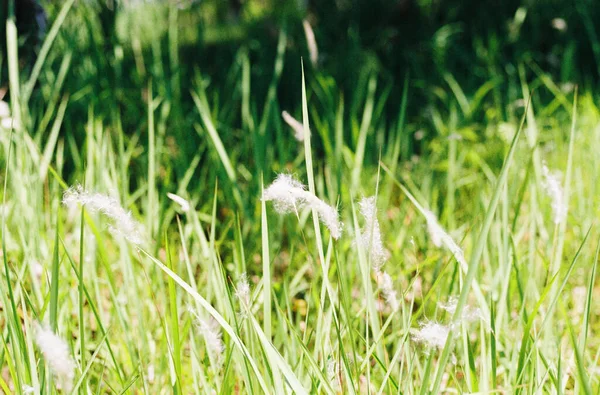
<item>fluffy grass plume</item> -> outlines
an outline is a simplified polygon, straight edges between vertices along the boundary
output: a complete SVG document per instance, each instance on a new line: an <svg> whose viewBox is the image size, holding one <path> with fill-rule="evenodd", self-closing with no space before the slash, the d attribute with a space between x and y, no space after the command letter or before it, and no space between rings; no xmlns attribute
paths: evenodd
<svg viewBox="0 0 600 395"><path fill-rule="evenodd" d="M450 333L450 326L440 324L440 323L432 321L423 322L418 330L413 331L412 337L415 342L423 343L425 345L432 348L443 348Z"/></svg>
<svg viewBox="0 0 600 395"><path fill-rule="evenodd" d="M223 343L221 330L218 324L214 319L202 317L200 314L190 307L189 311L195 317L196 325L200 333L204 338L208 352L209 352L214 360L219 366L223 360L225 349L225 344Z"/></svg>
<svg viewBox="0 0 600 395"><path fill-rule="evenodd" d="M472 322L483 318L483 316L480 309L469 306L466 306L463 310L461 316L461 321L466 322ZM446 302L439 302L438 306L447 312L451 315L454 315L458 304L458 300L456 297L452 297Z"/></svg>
<svg viewBox="0 0 600 395"><path fill-rule="evenodd" d="M397 293L394 287L393 281L390 275L384 271L376 273L379 287L381 291L387 304L394 312L399 310L399 302L397 297Z"/></svg>
<svg viewBox="0 0 600 395"><path fill-rule="evenodd" d="M46 362L66 393L70 392L73 384L73 380L75 376L75 363L71 356L69 347L65 341L50 330L42 328L38 323L35 328L35 341L43 356Z"/></svg>
<svg viewBox="0 0 600 395"><path fill-rule="evenodd" d="M382 238L379 222L377 218L376 198L374 196L363 198L359 203L359 208L364 220L365 225L360 238L361 242L370 255L372 265L375 270L378 271L388 259L390 253L384 248Z"/></svg>
<svg viewBox="0 0 600 395"><path fill-rule="evenodd" d="M91 212L97 212L101 213L110 219L113 223L109 226L109 230L114 236L123 237L134 245L139 245L143 243L143 239L141 235L141 225L133 219L131 212L125 210L115 198L103 194L90 192L86 190L80 185L76 185L66 190L63 196L63 203L65 206L72 207L77 205L81 205Z"/></svg>
<svg viewBox="0 0 600 395"><path fill-rule="evenodd" d="M320 221L329 229L331 234L334 239L338 239L341 235L342 231L342 224L339 219L339 215L336 209L321 200L311 193L307 191L305 186L288 174L279 174L275 181L264 191L263 196L264 201L272 201L277 212L281 214L296 213L305 208L314 209L318 214Z"/></svg>
<svg viewBox="0 0 600 395"><path fill-rule="evenodd" d="M243 273L238 280L235 290L235 296L240 306L240 315L243 317L250 313L251 301L250 286L247 274Z"/></svg>
<svg viewBox="0 0 600 395"><path fill-rule="evenodd" d="M557 225L564 221L566 217L568 209L567 205L565 201L563 189L560 183L560 173L552 173L545 163L542 168L544 179L543 186L552 201L553 221Z"/></svg>

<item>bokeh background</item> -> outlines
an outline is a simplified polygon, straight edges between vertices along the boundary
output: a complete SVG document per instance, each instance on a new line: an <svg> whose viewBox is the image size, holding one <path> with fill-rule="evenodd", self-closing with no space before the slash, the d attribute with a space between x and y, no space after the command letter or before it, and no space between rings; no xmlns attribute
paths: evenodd
<svg viewBox="0 0 600 395"><path fill-rule="evenodd" d="M559 1L477 0L272 1L266 0L225 1L207 0L138 1L128 0L78 0L65 19L45 66L54 72L40 75L40 84L65 72L59 95L70 95L69 108L64 121L64 133L72 134L75 144L80 138L90 110L112 124L117 114L122 128L130 134L141 133L140 141L144 141L148 86L154 85L154 93L170 105L160 115L177 141L184 137L190 143L180 147L175 156L183 162L190 161L202 137L190 131L197 119L190 90L200 83L205 85L210 102L221 111L218 117L225 130L221 138L232 143L243 127L240 75L247 60L251 84L250 111L261 113L268 107L267 134L280 125L279 114L282 109L298 114L300 104L301 58L310 58L302 21L307 20L314 31L320 57L315 65L305 62L311 94L312 117L328 111L343 99L346 119L352 120L367 98L369 81L376 81L376 128L393 129L401 107L404 86L408 85L406 130L401 159L427 149L425 142L436 138L435 113L448 111L475 98L478 105L460 114L471 125L481 124L481 129L472 131L468 138L486 139L486 129L512 119L515 107L522 106L521 82L543 76L553 82L553 88L568 94L578 85L589 92L595 90L600 74L600 41L596 22L600 17L600 11L592 0ZM20 64L25 75L32 68L41 44L65 2L48 0L20 0L15 2L20 39ZM545 90L538 95L542 106L556 100L556 92ZM3 37L2 86L7 87L6 41ZM284 45L280 75L274 75L279 42ZM31 101L45 101L50 92L34 92ZM275 85L277 101L269 104L269 87ZM9 2L5 0L4 16Z"/></svg>

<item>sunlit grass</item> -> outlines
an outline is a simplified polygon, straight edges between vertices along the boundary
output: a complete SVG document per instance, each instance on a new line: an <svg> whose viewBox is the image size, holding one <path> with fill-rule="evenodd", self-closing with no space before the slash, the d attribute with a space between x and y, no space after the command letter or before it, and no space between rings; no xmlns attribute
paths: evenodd
<svg viewBox="0 0 600 395"><path fill-rule="evenodd" d="M523 107L515 106L501 125L481 125L472 116L486 101L486 92L471 97L448 75L448 89L456 96L431 111L435 137L421 147L421 155L408 156L416 127L405 123L410 80L406 80L402 104L393 128L379 121L381 93L376 76L370 74L349 106L340 96L327 110L312 104L323 99L320 76L304 70L297 84L305 139L300 143L281 118L276 93L283 71L286 34L281 32L268 95L258 110L253 104L248 55L240 51L240 73L232 78L242 99L223 100L201 75L180 94L192 96L195 107L193 130L202 140L190 162L180 163L176 152L191 142L182 134L170 133L172 104L161 79L149 80L146 91L147 118L138 120L143 133L129 133L120 127L118 110L111 121L98 117L91 106L86 125L75 125L84 141L75 141L63 124L72 99L51 97L42 108L28 104L37 79L43 88L60 91L61 77L41 62L29 76L20 76L16 55L9 58L12 128L1 131L3 176L2 237L0 388L7 393L46 393L67 392L50 352L35 336L42 327L63 339L75 364L72 390L81 393L460 393L464 392L589 393L598 389L598 310L594 306L598 240L599 111L589 94L575 92L554 109L540 108L525 79L521 83ZM557 222L543 167L564 174L553 189L568 203L566 216ZM280 173L290 175L274 194L265 194ZM9 21L9 54L17 51L17 35ZM240 112L241 129L226 122L233 108ZM545 77L534 80L538 90L554 90ZM277 199L285 199L286 210L277 210ZM47 57L56 33L44 45Z"/></svg>

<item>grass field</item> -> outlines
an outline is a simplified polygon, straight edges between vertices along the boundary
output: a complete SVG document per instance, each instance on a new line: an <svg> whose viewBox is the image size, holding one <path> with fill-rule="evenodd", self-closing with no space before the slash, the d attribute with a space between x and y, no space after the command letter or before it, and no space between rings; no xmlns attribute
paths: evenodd
<svg viewBox="0 0 600 395"><path fill-rule="evenodd" d="M590 92L561 88L541 71L534 78L505 82L523 98L500 108L489 107L496 83L466 95L449 75L447 94L428 106L432 128L407 123L412 84L407 77L396 119L381 122L382 92L374 75L366 78L356 97L342 99L325 79L300 62L286 66L302 71L303 80L294 81L302 107L290 112L304 127L295 131L281 120L276 86L286 78L282 63L285 43L278 48L269 93L259 106L253 96L248 57L240 50L238 67L229 80L235 94L220 93L200 74L178 94L170 97L171 80L154 79L139 93L147 111L134 131L123 130L121 119L128 112L108 102L113 117L106 118L90 104L85 125L66 121L71 103L85 103L85 91L62 93L72 52L57 69L44 65L55 38L73 2L65 3L30 74L19 72L17 30L10 19L7 25L10 106L1 110L2 228L0 391L7 393L225 393L422 393L595 393L600 389L598 363L600 357L596 273L600 241L599 223L600 113ZM177 96L190 95L194 105L185 122L177 119ZM488 125L474 115L485 110L507 115ZM227 122L239 112L240 127ZM436 136L414 147L428 133Z"/></svg>

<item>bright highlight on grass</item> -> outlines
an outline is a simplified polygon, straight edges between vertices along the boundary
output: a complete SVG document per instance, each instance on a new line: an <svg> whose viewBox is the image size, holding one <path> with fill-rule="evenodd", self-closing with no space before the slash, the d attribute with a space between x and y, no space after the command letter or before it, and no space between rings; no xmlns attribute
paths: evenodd
<svg viewBox="0 0 600 395"><path fill-rule="evenodd" d="M179 205L181 211L185 213L189 211L190 209L190 204L187 200L180 196L172 193L167 193L167 197Z"/></svg>
<svg viewBox="0 0 600 395"><path fill-rule="evenodd" d="M425 211L425 214L427 222L427 229L433 244L437 247L446 247L454 256L457 261L462 265L466 267L467 263L465 259L463 251L454 240L441 226L438 222L436 216L430 211Z"/></svg>
<svg viewBox="0 0 600 395"><path fill-rule="evenodd" d="M298 121L293 117L286 111L282 111L282 118L294 132L294 136L297 141L302 142L303 142L305 137L304 134L304 128L301 122Z"/></svg>

